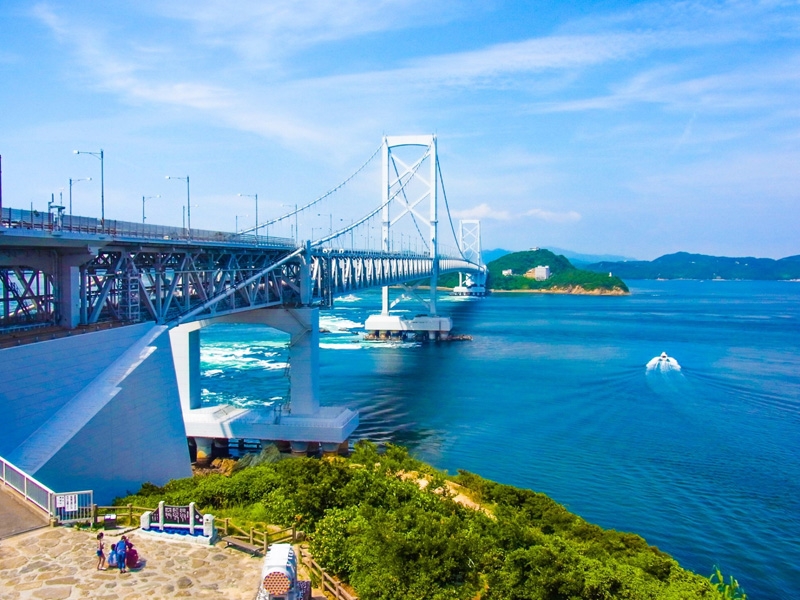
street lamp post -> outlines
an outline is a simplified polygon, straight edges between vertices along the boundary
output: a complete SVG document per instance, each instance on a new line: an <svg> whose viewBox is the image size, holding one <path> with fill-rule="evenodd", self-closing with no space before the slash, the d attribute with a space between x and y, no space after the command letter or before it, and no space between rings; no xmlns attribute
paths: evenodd
<svg viewBox="0 0 800 600"><path fill-rule="evenodd" d="M69 180L69 208L70 222L73 214L72 203L72 190L73 184L82 181L90 181L93 179L90 177L86 178L79 178L75 179L71 178Z"/></svg>
<svg viewBox="0 0 800 600"><path fill-rule="evenodd" d="M236 215L235 218L235 232L238 236L239 232L238 221L239 217L246 217L250 216L246 214L244 215Z"/></svg>
<svg viewBox="0 0 800 600"><path fill-rule="evenodd" d="M241 197L249 197L255 199L255 230L256 240L258 240L259 221L258 218L258 193L252 194L245 194L239 193L238 196ZM267 238L268 236L268 228L267 230Z"/></svg>
<svg viewBox="0 0 800 600"><path fill-rule="evenodd" d="M294 205L288 204L283 204L280 206L285 207L294 208L294 214L295 218L294 231L295 243L299 238L298 224L297 209L298 206L296 202Z"/></svg>
<svg viewBox="0 0 800 600"><path fill-rule="evenodd" d="M186 177L166 176L166 179L170 179L186 181L187 187L187 193L186 214L188 225L187 232L187 236L191 239L191 214L190 191L190 179L188 175Z"/></svg>
<svg viewBox="0 0 800 600"><path fill-rule="evenodd" d="M104 152L101 148L99 152L90 152L84 151L74 150L74 154L86 154L94 156L100 160L101 166L101 228L104 227Z"/></svg>
<svg viewBox="0 0 800 600"><path fill-rule="evenodd" d="M146 200L151 199L158 198L162 197L160 195L157 195L153 196L142 196L142 223L144 224L146 220L145 211L145 204Z"/></svg>
<svg viewBox="0 0 800 600"><path fill-rule="evenodd" d="M330 213L318 213L317 216L328 216L329 218L329 235L332 235L332 221L333 215Z"/></svg>

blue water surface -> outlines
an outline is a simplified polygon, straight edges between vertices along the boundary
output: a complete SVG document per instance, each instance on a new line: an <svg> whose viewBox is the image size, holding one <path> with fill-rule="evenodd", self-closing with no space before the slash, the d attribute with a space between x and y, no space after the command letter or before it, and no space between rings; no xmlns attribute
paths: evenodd
<svg viewBox="0 0 800 600"><path fill-rule="evenodd" d="M360 411L362 424L354 437L405 444L418 457L452 473L463 468L495 480L544 492L586 519L603 526L638 533L694 571L708 576L714 564L738 578L752 599L790 598L800 584L800 282L634 281L628 297L607 297L498 293L484 299L442 298L439 312L453 316L456 330L474 336L473 341L444 344L376 344L362 341L359 332L367 315L380 308L379 292L364 292L344 299L322 317L321 383L323 403L347 405ZM288 392L286 336L263 327L227 325L202 330L204 402L232 402L245 407L284 400ZM646 370L645 364L663 351L678 360L681 370ZM412 316L423 311L421 306L405 302L396 307Z"/></svg>

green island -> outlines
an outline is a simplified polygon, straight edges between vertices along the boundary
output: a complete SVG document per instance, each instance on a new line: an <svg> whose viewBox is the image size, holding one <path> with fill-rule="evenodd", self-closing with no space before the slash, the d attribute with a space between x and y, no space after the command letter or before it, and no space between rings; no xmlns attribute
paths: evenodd
<svg viewBox="0 0 800 600"><path fill-rule="evenodd" d="M630 293L626 285L618 276L609 276L609 272L601 273L575 268L567 258L545 249L535 249L507 254L488 263L487 289L494 291L521 291L578 294L609 295L620 295ZM525 274L538 266L549 266L550 276L545 280L539 281ZM458 283L458 275L446 275L439 280L442 287L455 287Z"/></svg>
<svg viewBox="0 0 800 600"><path fill-rule="evenodd" d="M405 448L388 445L383 453L372 443L361 441L349 457L307 458L283 457L273 446L230 465L226 473L208 473L169 482L163 487L145 483L137 494L115 501L153 507L159 500L178 505L193 501L206 512L234 520L242 526L294 525L304 532L308 547L318 564L353 588L360 600L389 600L415 598L433 600L498 600L637 599L746 598L734 579L725 585L718 570L708 579L683 568L671 557L635 534L603 529L585 521L542 493L496 483L463 470L451 477L410 456Z"/></svg>

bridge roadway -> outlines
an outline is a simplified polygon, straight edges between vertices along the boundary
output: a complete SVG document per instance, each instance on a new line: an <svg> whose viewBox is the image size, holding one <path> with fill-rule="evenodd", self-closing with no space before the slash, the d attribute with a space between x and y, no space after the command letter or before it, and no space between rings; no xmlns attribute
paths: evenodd
<svg viewBox="0 0 800 600"><path fill-rule="evenodd" d="M93 489L100 503L147 481L158 483L190 474L186 436L196 444L198 460L208 459L215 439L235 438L289 441L296 452L304 452L310 442L319 442L325 451L335 451L358 426L358 414L344 407L319 405L319 308L332 305L335 297L363 289L435 278L437 273L479 270L479 266L460 257L433 257L421 254L346 249L307 242L300 247L289 239L181 229L78 217L58 219L53 215L3 208L0 231L0 332L12 333L38 326L78 332L106 322L128 325L0 349L0 389L10 426L0 429L0 454L54 489ZM247 410L226 406L202 408L200 377L200 331L217 322L261 324L289 333L290 397L288 405L266 404L262 409Z"/></svg>

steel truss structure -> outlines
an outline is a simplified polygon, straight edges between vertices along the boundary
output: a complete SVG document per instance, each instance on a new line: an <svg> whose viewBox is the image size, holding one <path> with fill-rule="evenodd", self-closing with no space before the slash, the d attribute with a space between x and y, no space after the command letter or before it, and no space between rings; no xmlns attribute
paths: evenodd
<svg viewBox="0 0 800 600"><path fill-rule="evenodd" d="M107 321L130 322L148 320L169 324L271 306L332 306L335 297L367 288L404 284L429 278L435 266L440 273L474 269L473 265L460 258L433 258L422 254L340 250L308 246L296 249L193 244L179 247L166 243L115 243L94 247L89 239L78 253L74 244L66 246L55 238L47 251L25 245L37 242L40 238L26 239L26 235L4 236L0 239L0 331L22 326L63 324L62 311L70 289L76 289L80 308L79 325L86 325ZM71 271L63 267L77 256L83 256L76 268L77 281L69 281ZM15 248L7 247L13 238Z"/></svg>
<svg viewBox="0 0 800 600"><path fill-rule="evenodd" d="M55 321L55 294L54 276L44 271L22 266L0 269L0 322L4 328L11 329L18 327L24 327L34 323L41 323L48 324Z"/></svg>
<svg viewBox="0 0 800 600"><path fill-rule="evenodd" d="M202 316L211 316L248 309L280 305L297 305L299 301L299 267L289 262L279 269L268 268L288 254L284 248L280 250L204 247L184 249L151 247L145 248L105 247L89 262L81 267L81 323L91 324L101 320L116 320L134 322L141 320L153 320L159 323L169 323L203 305Z"/></svg>

